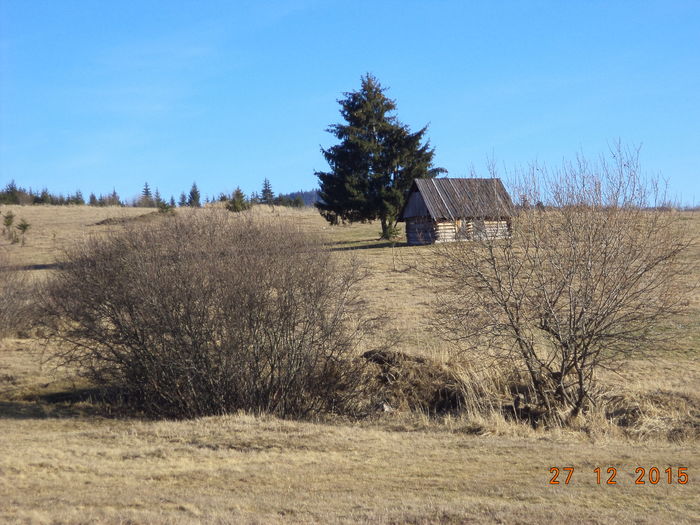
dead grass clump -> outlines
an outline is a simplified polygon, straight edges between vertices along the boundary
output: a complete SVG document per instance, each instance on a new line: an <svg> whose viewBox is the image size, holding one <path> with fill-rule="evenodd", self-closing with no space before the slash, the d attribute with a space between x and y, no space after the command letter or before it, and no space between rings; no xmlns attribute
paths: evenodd
<svg viewBox="0 0 700 525"><path fill-rule="evenodd" d="M424 415L429 418L456 417L474 433L491 432L485 429L512 427L522 432L522 422L533 428L539 427L543 421L542 414L531 402L534 396L528 389L526 378L513 373L495 363L488 367L479 366L464 360L444 363L422 356L409 355L399 351L373 350L362 355L369 364L365 371L367 377L365 391L367 400L371 400L371 408L386 412L411 412Z"/></svg>
<svg viewBox="0 0 700 525"><path fill-rule="evenodd" d="M451 363L443 364L427 357L410 355L398 351L374 350L363 354L363 358L369 363L367 373L374 390L373 394L376 407L387 411L400 410L412 410L434 415L459 412L470 414L488 415L495 411L499 412L506 408L504 403L508 398L509 380L500 371L493 369L478 372L466 363Z"/></svg>
<svg viewBox="0 0 700 525"><path fill-rule="evenodd" d="M604 400L605 417L611 423L619 427L629 437L641 439L663 439L671 441L696 440L700 435L700 395L659 390L649 392L638 393L633 396L629 394L616 394L607 396Z"/></svg>
<svg viewBox="0 0 700 525"><path fill-rule="evenodd" d="M459 410L464 406L464 386L459 376L445 366L425 357L408 355L398 351L380 350L364 352L362 357L370 363L367 372L374 387L377 407L387 411L400 410L415 410L436 414Z"/></svg>
<svg viewBox="0 0 700 525"><path fill-rule="evenodd" d="M592 436L624 436L635 439L659 439L673 441L696 440L700 434L700 396L659 390L635 395L630 394L602 395L597 406L581 414L574 421L550 417L534 402L535 396L528 384L526 377L508 372L498 366L478 367L464 361L443 364L427 357L410 355L398 351L372 350L362 356L368 363L366 374L365 400L375 411L423 414L427 419L454 417L474 433L523 431L523 423L534 429L543 428L551 430L568 427Z"/></svg>

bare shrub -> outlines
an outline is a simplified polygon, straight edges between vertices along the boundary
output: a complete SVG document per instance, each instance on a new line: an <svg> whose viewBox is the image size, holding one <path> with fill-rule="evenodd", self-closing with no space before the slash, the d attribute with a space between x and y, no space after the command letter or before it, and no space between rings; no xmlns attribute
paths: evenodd
<svg viewBox="0 0 700 525"><path fill-rule="evenodd" d="M591 165L583 158L554 172L534 167L513 189L523 203L544 203L537 206L522 205L513 221L513 235L509 238L437 245L430 273L438 283L441 298L438 323L446 337L458 342L487 364L488 359L505 361L528 379L526 391L520 393L515 404L529 403L528 414L538 409L550 421L569 421L597 400L596 372L603 367L614 367L620 360L656 350L666 337L664 325L687 306L683 277L689 270L681 258L690 243L675 211L655 206L660 196L656 185L646 182L639 172L638 152L617 147L610 158Z"/></svg>
<svg viewBox="0 0 700 525"><path fill-rule="evenodd" d="M63 343L62 357L99 385L116 385L125 391L129 402L154 415L188 417L229 412L241 409L270 412L285 416L343 409L355 394L358 361L349 359L373 323L361 315L361 305L354 286L362 276L356 265L342 262L325 249L321 240L299 231L291 223L266 221L215 210L206 213L166 219L139 229L136 225L100 239L94 239L69 251L64 265L46 288L44 314L50 322L52 335Z"/></svg>

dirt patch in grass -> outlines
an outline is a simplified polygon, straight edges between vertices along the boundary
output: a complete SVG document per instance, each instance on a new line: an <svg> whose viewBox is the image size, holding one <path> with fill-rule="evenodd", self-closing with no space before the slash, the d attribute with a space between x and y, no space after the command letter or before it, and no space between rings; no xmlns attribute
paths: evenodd
<svg viewBox="0 0 700 525"><path fill-rule="evenodd" d="M109 217L101 220L93 224L94 226L117 225L123 225L137 223L144 223L151 222L157 219L165 217L167 214L157 211L147 213L131 217Z"/></svg>
<svg viewBox="0 0 700 525"><path fill-rule="evenodd" d="M639 393L633 396L623 394L607 396L603 399L606 410L606 418L612 423L622 428L627 436L639 438L659 438L674 441L696 440L700 435L700 395L696 394L658 390L649 392Z"/></svg>
<svg viewBox="0 0 700 525"><path fill-rule="evenodd" d="M433 415L459 411L465 404L465 391L468 385L449 367L430 358L405 354L401 352L383 350L381 351L368 351L361 356L369 363L368 374L374 385L375 406L385 411L392 411L398 409L420 411Z"/></svg>

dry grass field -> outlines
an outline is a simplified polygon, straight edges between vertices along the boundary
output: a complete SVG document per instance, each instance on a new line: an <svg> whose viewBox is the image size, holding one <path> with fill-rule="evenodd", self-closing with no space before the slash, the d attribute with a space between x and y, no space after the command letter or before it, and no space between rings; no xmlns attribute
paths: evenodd
<svg viewBox="0 0 700 525"><path fill-rule="evenodd" d="M608 372L602 379L624 407L634 406L634 428L622 429L600 418L577 429L537 429L495 417L448 416L432 418L420 413L386 412L360 421L341 420L289 421L262 415L239 414L184 421L156 421L109 413L86 398L69 394L82 386L71 370L56 368L47 359L53 351L36 333L0 340L0 523L547 523L551 522L622 523L700 523L700 293L695 293L688 316L676 320L673 349L660 351L652 359L632 361L619 373ZM422 276L410 268L429 253L430 247L415 248L378 241L378 224L329 227L315 211L257 207L252 213L292 220L304 229L328 234L332 249L357 258L372 274L362 287L369 307L389 317L381 335L403 352L430 357L448 364L459 356L438 339L425 320L430 311L431 293ZM88 235L100 235L128 220L159 220L149 209L120 208L0 206L0 212L11 211L31 224L24 246L0 240L8 262L32 280L45 279L66 245ZM659 467L661 483L635 485L636 467ZM575 466L570 484L549 485L549 468ZM697 238L700 233L700 215L687 214L683 218ZM687 467L689 483L677 484L676 467ZM605 485L609 466L617 468L616 485ZM700 245L687 254L689 264L700 261ZM666 483L665 468L674 468L673 484ZM603 468L602 484L596 484L595 467ZM177 213L208 213L186 209Z"/></svg>

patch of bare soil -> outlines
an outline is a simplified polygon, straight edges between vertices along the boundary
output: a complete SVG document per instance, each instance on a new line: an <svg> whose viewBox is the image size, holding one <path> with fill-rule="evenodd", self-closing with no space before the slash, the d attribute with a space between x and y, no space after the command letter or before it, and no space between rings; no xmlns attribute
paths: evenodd
<svg viewBox="0 0 700 525"><path fill-rule="evenodd" d="M146 223L161 218L166 214L158 211L154 211L132 217L109 217L92 224L93 226L114 225L122 225L136 223Z"/></svg>
<svg viewBox="0 0 700 525"><path fill-rule="evenodd" d="M697 439L700 435L700 395L696 394L656 390L649 392L639 393L633 397L626 395L614 395L604 398L607 419L623 429L627 434L637 437L658 437L665 438L671 441L681 441L689 439Z"/></svg>
<svg viewBox="0 0 700 525"><path fill-rule="evenodd" d="M388 411L400 409L417 410L433 414L441 414L461 409L464 404L465 383L446 366L426 357L408 355L398 351L374 350L364 353L362 357L368 361L369 365L368 373L375 389L375 403L378 408Z"/></svg>

